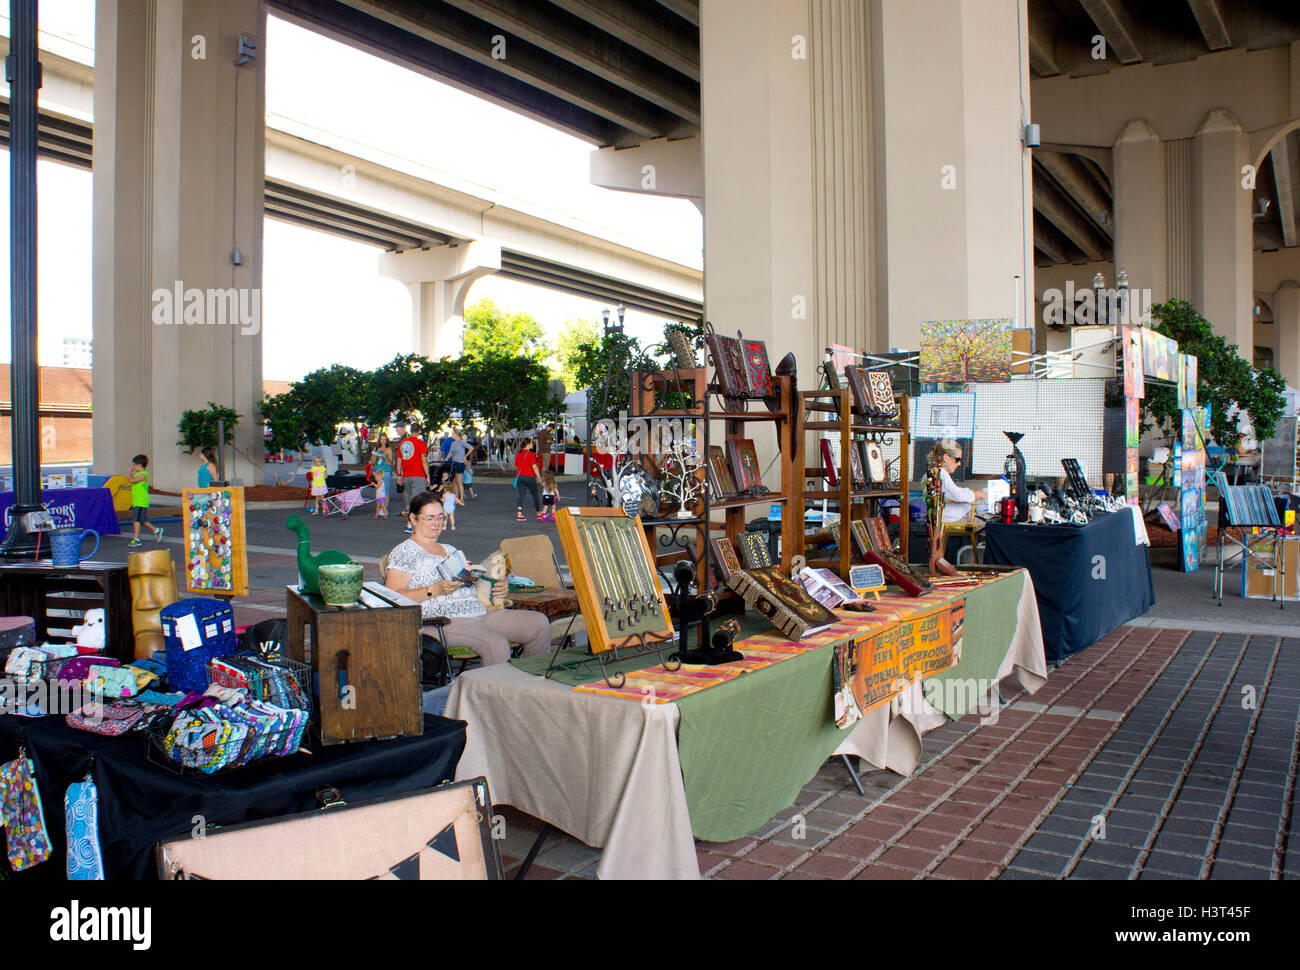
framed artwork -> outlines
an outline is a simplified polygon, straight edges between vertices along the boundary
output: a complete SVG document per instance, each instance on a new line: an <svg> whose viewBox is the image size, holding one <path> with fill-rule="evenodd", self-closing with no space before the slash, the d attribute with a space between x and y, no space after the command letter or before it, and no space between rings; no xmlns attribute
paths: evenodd
<svg viewBox="0 0 1300 970"><path fill-rule="evenodd" d="M604 653L642 637L649 643L669 641L674 637L672 622L655 567L654 557L639 518L629 518L622 509L562 507L556 514L556 524L589 636L592 653Z"/></svg>
<svg viewBox="0 0 1300 970"><path fill-rule="evenodd" d="M853 398L852 410L861 416L869 416L872 412L872 399L862 370L857 365L850 365L845 368L845 376Z"/></svg>
<svg viewBox="0 0 1300 970"><path fill-rule="evenodd" d="M739 549L739 557L744 569L757 569L773 565L770 555L766 533L747 532L738 536L736 541Z"/></svg>
<svg viewBox="0 0 1300 970"><path fill-rule="evenodd" d="M1144 375L1173 383L1177 378L1177 365L1178 347L1175 341L1152 328L1140 328L1142 344L1142 363Z"/></svg>
<svg viewBox="0 0 1300 970"><path fill-rule="evenodd" d="M1139 328L1126 326L1122 328L1123 345L1124 396L1128 398L1141 400L1145 398L1141 332Z"/></svg>
<svg viewBox="0 0 1300 970"><path fill-rule="evenodd" d="M972 383L1008 383L1011 376L1013 319L986 319L928 321L922 325L920 335L920 382L925 383L963 384Z"/></svg>
<svg viewBox="0 0 1300 970"><path fill-rule="evenodd" d="M877 516L865 520L868 530L868 539L871 547L875 552L892 553L894 544L890 538L887 526L883 518Z"/></svg>
<svg viewBox="0 0 1300 970"><path fill-rule="evenodd" d="M744 364L744 375L747 392L750 397L759 398L770 396L774 394L770 366L764 341L741 339L740 343Z"/></svg>
<svg viewBox="0 0 1300 970"><path fill-rule="evenodd" d="M893 383L889 373L884 370L873 370L868 373L868 389L873 411L882 418L889 420L899 417L900 410L894 395Z"/></svg>
<svg viewBox="0 0 1300 970"><path fill-rule="evenodd" d="M861 454L857 446L857 442L850 443L849 452L850 463L852 474L852 481L855 486L865 484L866 480Z"/></svg>
<svg viewBox="0 0 1300 970"><path fill-rule="evenodd" d="M865 461L866 471L871 483L877 484L886 482L886 468L881 447L877 442L867 442L862 445L865 453Z"/></svg>
<svg viewBox="0 0 1300 970"><path fill-rule="evenodd" d="M839 474L836 462L835 462L830 439L822 438L820 448L827 479L828 486L832 488L839 486Z"/></svg>
<svg viewBox="0 0 1300 970"><path fill-rule="evenodd" d="M850 532L855 550L861 557L874 550L873 540L866 520L856 519L850 523Z"/></svg>
<svg viewBox="0 0 1300 970"><path fill-rule="evenodd" d="M710 540L714 566L723 582L727 582L733 573L740 571L742 567L734 547L726 537L715 537Z"/></svg>
<svg viewBox="0 0 1300 970"><path fill-rule="evenodd" d="M948 438L967 439L974 437L976 394L972 392L954 393L924 393L918 399L912 431L913 438L940 439Z"/></svg>
<svg viewBox="0 0 1300 970"><path fill-rule="evenodd" d="M734 496L738 490L730 471L724 450L721 446L709 446L708 451L707 471L710 483L720 498L728 498Z"/></svg>
<svg viewBox="0 0 1300 970"><path fill-rule="evenodd" d="M248 596L248 578L244 494L243 487L222 486L218 487L186 489L182 491L182 501L186 588L190 593L204 593L222 596Z"/></svg>
<svg viewBox="0 0 1300 970"><path fill-rule="evenodd" d="M762 477L753 439L733 439L727 441L727 451L730 464L739 492L748 492L762 489Z"/></svg>

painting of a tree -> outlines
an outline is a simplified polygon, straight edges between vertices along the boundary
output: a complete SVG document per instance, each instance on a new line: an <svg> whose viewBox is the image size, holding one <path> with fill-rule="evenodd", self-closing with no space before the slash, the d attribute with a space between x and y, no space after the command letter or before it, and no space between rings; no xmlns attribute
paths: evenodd
<svg viewBox="0 0 1300 970"><path fill-rule="evenodd" d="M968 320L929 321L921 327L920 381L950 384L983 383L1001 383L1010 381L1012 345L1012 319L974 319Z"/></svg>

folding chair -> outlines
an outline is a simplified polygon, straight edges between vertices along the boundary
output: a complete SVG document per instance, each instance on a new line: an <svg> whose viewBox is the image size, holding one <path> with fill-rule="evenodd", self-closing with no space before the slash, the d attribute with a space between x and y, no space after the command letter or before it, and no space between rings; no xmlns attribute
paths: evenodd
<svg viewBox="0 0 1300 970"><path fill-rule="evenodd" d="M513 573L531 579L533 583L548 590L568 590L572 585L564 577L550 537L544 534L502 540L499 550L507 556ZM552 622L552 637L559 636L563 638L562 649L569 645L578 632L586 630L580 611L566 616L560 616Z"/></svg>

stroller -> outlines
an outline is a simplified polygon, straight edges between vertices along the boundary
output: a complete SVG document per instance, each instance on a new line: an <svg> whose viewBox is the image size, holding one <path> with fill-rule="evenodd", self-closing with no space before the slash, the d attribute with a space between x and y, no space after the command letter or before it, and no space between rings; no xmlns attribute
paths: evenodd
<svg viewBox="0 0 1300 970"><path fill-rule="evenodd" d="M350 512L374 501L374 498L368 499L363 495L363 488L354 488L347 490L341 490L330 493L323 497L326 507L325 518L337 513L346 519Z"/></svg>

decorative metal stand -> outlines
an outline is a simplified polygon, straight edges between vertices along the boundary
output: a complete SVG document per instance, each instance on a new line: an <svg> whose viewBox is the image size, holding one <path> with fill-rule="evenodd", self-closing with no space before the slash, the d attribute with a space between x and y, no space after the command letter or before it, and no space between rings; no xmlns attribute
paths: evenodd
<svg viewBox="0 0 1300 970"><path fill-rule="evenodd" d="M611 675L609 665L651 655L657 656L664 669L671 672L681 669L682 661L675 659L676 653L665 658L663 651L677 640L672 636L659 636L643 634L637 634L615 644L611 644L609 650L580 659L556 663L560 651L553 652L545 677L549 679L554 672L574 670L598 663L605 683L613 689L619 689L626 684L626 673L618 671Z"/></svg>

